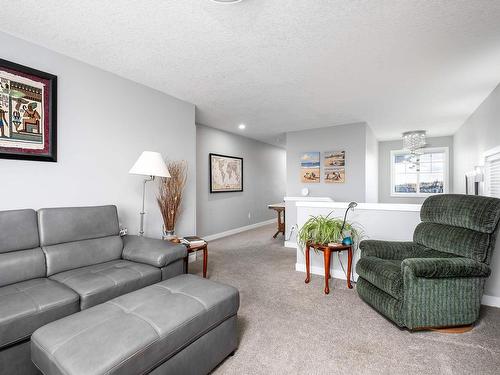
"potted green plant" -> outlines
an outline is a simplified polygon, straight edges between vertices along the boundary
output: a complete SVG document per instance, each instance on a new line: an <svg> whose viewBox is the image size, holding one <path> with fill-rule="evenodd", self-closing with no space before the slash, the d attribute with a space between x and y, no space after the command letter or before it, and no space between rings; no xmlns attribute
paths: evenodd
<svg viewBox="0 0 500 375"><path fill-rule="evenodd" d="M330 218L331 213L326 216L319 215L317 216L311 216L300 229L297 236L299 244L303 247L308 243L314 244L318 244L327 246L328 244L337 243L341 244L344 238L348 236L352 237L354 246L356 247L361 236L361 230L360 226L354 223L335 218Z"/></svg>

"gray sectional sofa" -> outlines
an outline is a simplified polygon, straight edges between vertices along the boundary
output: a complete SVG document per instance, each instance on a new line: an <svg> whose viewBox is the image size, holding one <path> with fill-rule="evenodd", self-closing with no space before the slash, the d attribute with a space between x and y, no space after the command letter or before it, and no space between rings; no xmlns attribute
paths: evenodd
<svg viewBox="0 0 500 375"><path fill-rule="evenodd" d="M106 302L112 299L157 283L184 273L184 259L187 255L185 246L164 241L134 236L120 237L117 210L115 206L101 206L97 207L57 208L42 209L37 212L31 209L0 212L0 374L34 374L39 372L31 360L30 337L35 330L49 323ZM183 308L174 306L176 301L170 299L171 308L181 313ZM204 284L202 279L197 288L202 290ZM177 287L181 288L183 281L179 280ZM176 324L174 319L169 325Z"/></svg>

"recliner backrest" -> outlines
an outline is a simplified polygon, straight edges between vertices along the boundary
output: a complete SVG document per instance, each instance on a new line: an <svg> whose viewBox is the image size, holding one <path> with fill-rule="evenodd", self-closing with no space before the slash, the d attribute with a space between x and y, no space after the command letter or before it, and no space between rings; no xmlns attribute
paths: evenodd
<svg viewBox="0 0 500 375"><path fill-rule="evenodd" d="M46 208L38 210L38 222L40 237L40 243L45 254L47 265L47 276L68 270L118 259L120 259L123 247L123 243L119 233L119 225L116 205L84 207L54 208Z"/></svg>
<svg viewBox="0 0 500 375"><path fill-rule="evenodd" d="M436 250L454 254L458 256L466 257L489 264L498 231L500 218L500 199L490 197L452 194L430 196L423 203L420 214L422 222L416 228L414 234L414 242Z"/></svg>
<svg viewBox="0 0 500 375"><path fill-rule="evenodd" d="M39 242L36 213L33 209L24 209L22 210L0 211L0 287L18 282L41 277L45 277L46 271L44 254L39 246Z"/></svg>

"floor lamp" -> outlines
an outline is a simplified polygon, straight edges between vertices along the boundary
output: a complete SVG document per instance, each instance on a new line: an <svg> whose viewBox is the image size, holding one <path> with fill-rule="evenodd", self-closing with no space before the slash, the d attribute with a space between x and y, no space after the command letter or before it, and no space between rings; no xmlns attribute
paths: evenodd
<svg viewBox="0 0 500 375"><path fill-rule="evenodd" d="M145 204L145 195L146 183L154 180L156 176L161 177L170 177L169 171L161 154L157 152L148 151L144 151L137 160L128 173L137 175L150 176L143 181L142 202L142 209L140 213L140 225L139 236L144 236L144 226Z"/></svg>

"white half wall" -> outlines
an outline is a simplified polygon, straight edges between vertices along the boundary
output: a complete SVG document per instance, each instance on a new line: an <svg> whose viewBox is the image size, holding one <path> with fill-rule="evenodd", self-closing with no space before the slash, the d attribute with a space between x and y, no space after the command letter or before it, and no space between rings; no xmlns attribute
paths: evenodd
<svg viewBox="0 0 500 375"><path fill-rule="evenodd" d="M142 177L127 174L129 169L143 150L160 151L164 157L172 159L184 159L188 162L189 172L182 213L178 226L178 233L194 233L196 229L196 155L195 106L166 94L6 34L0 33L1 58L54 74L58 76L58 163L0 159L0 210L43 207L115 204L118 208L120 222L133 234L138 232L142 193ZM146 235L159 238L161 234L162 220L155 199L157 188L156 183L148 183L147 190L145 229Z"/></svg>

